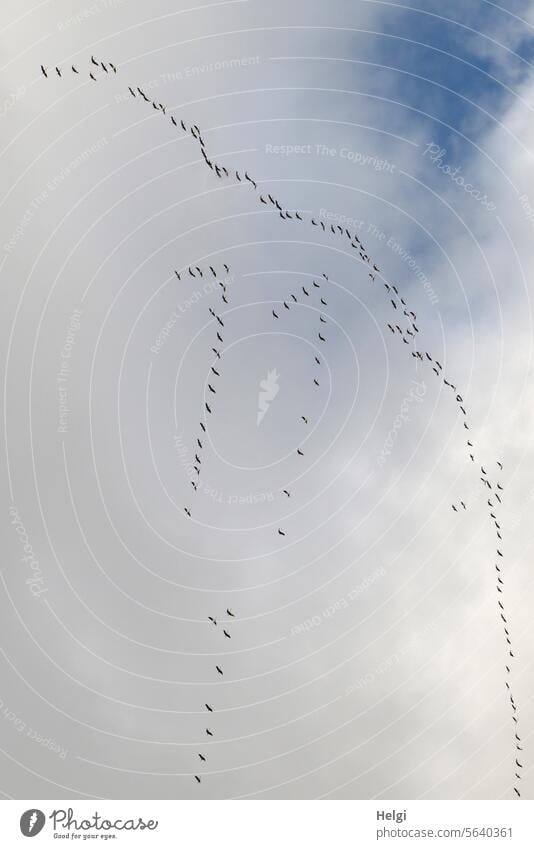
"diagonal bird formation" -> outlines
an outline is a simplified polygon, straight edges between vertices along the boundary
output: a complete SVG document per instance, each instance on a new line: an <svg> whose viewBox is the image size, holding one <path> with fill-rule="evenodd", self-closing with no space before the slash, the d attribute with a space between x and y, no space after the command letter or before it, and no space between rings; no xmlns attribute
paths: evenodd
<svg viewBox="0 0 534 849"><path fill-rule="evenodd" d="M203 443L204 436L207 432L206 419L204 414L199 423L200 431L195 435L196 445L193 469L198 479L189 481L197 493L201 471ZM211 348L216 357L210 368L210 376L209 380L215 382L215 378L220 378L220 372L215 367L221 358L220 346L224 341L219 328L216 332L216 347ZM189 266L187 272L192 277L203 277L205 272L198 266ZM218 285L222 290L222 302L228 305L227 291L229 286L221 280L217 280ZM225 327L222 318L210 306L209 313L221 328ZM204 409L207 414L212 414L212 406L204 399ZM207 387L210 395L216 395L216 390L209 381ZM220 276L214 267L210 265L209 270L215 279ZM184 512L192 519L190 508L184 506ZM175 271L176 278L180 280L184 272ZM224 267L225 275L229 274L229 266L225 262Z"/></svg>
<svg viewBox="0 0 534 849"><path fill-rule="evenodd" d="M209 738L214 738L214 732L211 727L205 727L205 735ZM218 629L218 620L212 615L208 616L208 621ZM204 703L204 709L210 714L215 712L213 706L208 703ZM198 751L198 756L202 765L207 762L207 756ZM224 638L231 639L231 635L226 628L221 628ZM218 676L223 677L224 674L222 668L216 664L215 669ZM235 618L235 614L228 608L226 610L226 615L231 619ZM201 779L200 775L194 773L194 778L199 785L201 783Z"/></svg>
<svg viewBox="0 0 534 849"><path fill-rule="evenodd" d="M294 293L290 293L291 307L285 299L283 302L283 308L289 312L294 305L299 305L299 301L297 297ZM314 295L316 290L321 288L321 284L313 279L311 288ZM312 296L303 284L301 290L306 299L310 299ZM326 319L320 312L319 317L319 329L323 325L327 323ZM321 306L327 306L327 302L319 293L318 295ZM320 366L321 362L320 358L314 354L314 361L315 365ZM318 337L321 342L325 343L326 339L319 330ZM320 385L318 378L314 376L313 381L314 386L319 387ZM300 418L307 426L308 423L308 417L301 415ZM281 491L289 498L291 494L287 488ZM286 532L279 528L277 533L281 536L286 536ZM296 452L298 456L304 456L303 451L299 448ZM273 308L272 314L275 319L279 319L278 315ZM323 273L324 280L328 282L328 276ZM268 195L269 199L272 196ZM311 303L313 304L313 297Z"/></svg>
<svg viewBox="0 0 534 849"><path fill-rule="evenodd" d="M386 324L392 334L410 348L411 356L427 367L431 368L436 378L454 394L456 403L463 418L464 430L470 431L467 414L463 400L455 384L446 377L442 364L428 352L419 349L417 341L420 331L416 323L417 317L395 285L388 283L383 277L378 266L372 260L365 246L358 236L340 225L327 224L309 215L287 208L272 194L260 192L257 181L246 171L230 170L209 157L199 126L186 124L182 118L178 122L164 104L151 100L139 86L128 86L131 96L151 105L153 109L169 119L174 128L192 136L198 144L205 164L220 179L229 179L242 184L247 184L256 194L261 205L269 208L283 220L309 224L323 233L344 239L357 254L356 259L367 268L369 284L374 284L378 276L382 282L394 318ZM490 517L493 522L500 545L502 539L500 519L493 498L501 506L503 486L499 483L493 484L482 466L480 479L486 490L491 490L492 496L487 502ZM497 598L498 606L503 623L508 655L514 659L508 624L502 599L504 584L501 566L503 554L500 548L496 548ZM522 752L521 741L518 731L518 709L512 694L510 682L511 670L507 662L505 683L508 690L514 724L515 749ZM96 82L97 72L101 75L117 72L116 66L108 61L107 65L91 56L90 78ZM472 463L476 463L473 442L467 439L467 454ZM524 767L515 756L515 779L520 780ZM327 320L320 316L319 340L324 344L327 337L320 331ZM214 346L213 351L217 357L212 370L221 356L220 348ZM212 318L223 328L222 319L213 311ZM201 270L196 268L188 271L193 276ZM48 78L47 69L41 65L42 74ZM55 67L57 76L62 77L61 68ZM282 309L290 310L289 304L284 301ZM519 798L520 792L514 782L514 791ZM212 411L206 401L205 408L209 415ZM203 420L199 425L204 433L206 429ZM222 676L223 670L217 665L216 672ZM296 455L303 456L303 451L298 447ZM466 503L459 501L463 510L467 510ZM79 74L78 69L72 65L72 73ZM273 317L278 320L279 314L273 309ZM290 490L282 490L286 496L290 498ZM502 471L502 461L496 461L498 467ZM187 515L191 517L190 508L184 508ZM222 302L227 303L224 288ZM223 343L218 329L218 343ZM278 533L285 537L285 532L279 528ZM309 292L303 288L304 295L309 297ZM205 762L205 757L199 753L200 760ZM210 621L216 625L216 619L209 617ZM301 416L302 420L307 424L307 417ZM210 390L214 395L216 390L210 386ZM314 378L315 385L319 384L318 378ZM200 471L200 458L198 454L198 467ZM195 775L196 780L200 783L200 777ZM456 505L451 508L458 513ZM293 294L293 302L298 301ZM202 442L199 435L197 442Z"/></svg>

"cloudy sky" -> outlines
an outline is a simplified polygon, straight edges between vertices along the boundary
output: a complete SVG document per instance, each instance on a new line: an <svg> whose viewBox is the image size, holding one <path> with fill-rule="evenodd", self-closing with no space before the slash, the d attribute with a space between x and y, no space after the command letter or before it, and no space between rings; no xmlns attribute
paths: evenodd
<svg viewBox="0 0 534 849"><path fill-rule="evenodd" d="M499 512L506 621L514 652L510 679L523 748L522 796L534 796L530 754L534 716L532 533L534 444L530 419L534 401L531 281L534 264L534 4L529 0L403 3L362 0L186 3L167 0L63 0L19 4L2 4L1 123L2 440L3 520L0 722L1 792L5 798L437 798L513 798L516 724L505 684L508 656L495 583L496 538L479 469L504 487ZM449 387L386 324L399 321L384 285L397 287L416 317L418 350L431 352L464 400L470 432ZM232 175L219 180L204 163L197 140L179 129L180 120L199 127L209 155ZM358 235L379 271L375 282L346 237L328 231L332 224ZM271 195L305 220L285 219L258 195ZM128 94L139 85L166 113ZM258 184L234 179L235 169Z"/></svg>

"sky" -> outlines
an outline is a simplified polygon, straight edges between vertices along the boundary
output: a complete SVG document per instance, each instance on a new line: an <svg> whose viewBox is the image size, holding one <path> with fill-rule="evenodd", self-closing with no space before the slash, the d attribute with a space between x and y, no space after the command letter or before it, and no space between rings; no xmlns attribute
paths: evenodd
<svg viewBox="0 0 534 849"><path fill-rule="evenodd" d="M210 3L66 0L1 6L1 145L2 425L3 534L0 719L3 798L276 799L513 799L516 730L505 681L511 682L523 749L521 797L534 796L531 762L534 682L532 639L532 360L534 5L530 0L404 3L339 0L327 3L242 0ZM442 364L467 408L469 435L450 387L387 326L396 320L385 285L396 286L416 316L418 344ZM503 492L499 513L507 624L514 653L511 673L495 583L496 538L479 467ZM170 115L200 129L209 157L258 183L219 178L204 163L197 140L170 124ZM327 231L331 224L357 233L378 270L375 281L346 238ZM274 197L306 220L285 220L258 195ZM139 85L166 113L129 94ZM91 81L91 55L106 64Z"/></svg>

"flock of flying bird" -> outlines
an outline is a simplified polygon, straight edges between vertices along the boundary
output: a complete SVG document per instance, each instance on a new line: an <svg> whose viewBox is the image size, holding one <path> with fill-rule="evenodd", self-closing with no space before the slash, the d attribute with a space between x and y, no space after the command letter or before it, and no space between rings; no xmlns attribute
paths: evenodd
<svg viewBox="0 0 534 849"><path fill-rule="evenodd" d="M200 431L195 435L196 441L194 463L192 467L196 477L190 481L196 493L199 486L205 439L207 432L207 415L212 415L215 403L211 399L211 395L215 396L218 392L213 385L221 375L219 363L222 355L221 347L224 343L221 331L225 326L223 320L213 307L209 307L209 313L215 325L216 340L211 350L215 356L210 368L210 377L206 387L210 395L210 403L204 399L204 413L199 422ZM228 286L220 279L216 281L221 290L221 299L224 304L228 304ZM194 268L188 267L187 274L192 277L203 277L206 272L196 265ZM215 279L221 276L211 264L208 269ZM190 507L185 506L183 511L191 520L192 516ZM217 619L211 615L207 619L213 626L217 626ZM231 635L226 628L222 628L222 632L225 638L231 639ZM223 676L223 670L220 665L216 665L215 669L218 675ZM204 706L209 713L213 713L213 707L206 702ZM202 764L206 762L206 756L199 752L198 756ZM175 269L175 274L178 280L181 280L183 272ZM205 732L208 737L213 737L213 731L206 727ZM228 608L225 613L233 619L235 614ZM194 778L200 785L202 777L195 773ZM224 264L224 271L227 276L230 270L228 265Z"/></svg>
<svg viewBox="0 0 534 849"><path fill-rule="evenodd" d="M443 365L428 352L418 348L419 329L416 323L417 317L397 288L382 278L379 267L374 263L359 237L340 225L328 224L307 214L286 208L272 193L260 193L257 182L247 172L228 168L209 157L204 139L198 125L187 125L182 118L177 121L164 104L153 101L140 86L127 86L131 96L148 104L162 115L168 117L174 128L192 136L198 144L205 164L220 179L231 179L238 183L247 184L254 190L261 204L271 208L282 220L300 222L316 227L323 232L348 241L363 265L367 267L369 284L374 284L378 274L386 291L393 318L386 324L392 334L410 348L411 356L423 364L429 365L438 380L451 391L462 416L464 429L470 431L464 402L455 384L446 378ZM499 563L503 563L504 557L501 547L502 535L498 512L502 501L501 494L503 490L501 483L492 481L482 464L480 479L485 490L491 492L486 504L497 538L495 571L498 609L503 623L508 656L514 658L508 622L505 615L503 571ZM213 376L207 386L210 395L216 396L215 379L221 377L217 367L222 356L223 339L220 328L225 329L222 316L210 307L209 311L215 325L216 341L212 350L216 357L210 369ZM512 694L510 681L511 669L509 660L505 667L505 683L510 701L514 726L514 743L516 752L522 751L517 705ZM201 468L203 444L201 436L206 433L206 420L203 416L197 436L194 470L198 479L190 481L196 492ZM96 82L96 72L117 74L117 67L111 62L99 61L91 56L90 78ZM175 271L178 281L185 272L192 277L201 276L205 273L197 265L181 272ZM521 780L524 767L516 753L514 774L517 781ZM467 438L467 453L472 463L476 463L474 444ZM326 343L326 337L320 332L326 320L322 313L319 318L321 325L318 332L319 342ZM226 284L218 281L222 290L221 301L228 305ZM205 410L208 415L212 413L212 406L204 401ZM295 306L299 301L292 292L289 297ZM208 616L210 623L217 627L216 617ZM284 300L282 309L291 310L291 305ZM279 321L280 315L273 308L272 317ZM184 510L188 518L192 516L190 508L185 506ZM522 796L514 781L513 789L517 796ZM42 74L48 78L48 69L41 65ZM319 292L320 304L326 307L327 303ZM303 285L302 292L307 299L310 293ZM459 501L462 510L468 510L465 501ZM215 666L218 675L224 675L220 665ZM55 70L58 77L62 76L62 69L56 66ZM222 632L227 639L232 637L224 627ZM212 730L206 727L206 736L213 737ZM72 65L71 72L79 75L79 69ZM217 278L217 271L210 265L210 272ZM313 289L320 289L320 284L313 280ZM278 534L285 537L286 532L279 527ZM206 710L211 713L213 709L211 705L205 704ZM495 462L501 472L503 468L500 460ZM198 752L201 762L206 762L206 757ZM195 781L201 783L200 775L194 774ZM283 493L290 498L291 492L284 488ZM458 507L453 503L452 510L458 514ZM226 615L233 617L233 613L227 608ZM320 357L315 357L316 364L320 366ZM224 264L225 273L229 273L229 267ZM297 454L303 456L302 450L298 447ZM314 384L318 386L320 382L314 377ZM307 416L300 417L307 424ZM327 274L322 275L328 281Z"/></svg>

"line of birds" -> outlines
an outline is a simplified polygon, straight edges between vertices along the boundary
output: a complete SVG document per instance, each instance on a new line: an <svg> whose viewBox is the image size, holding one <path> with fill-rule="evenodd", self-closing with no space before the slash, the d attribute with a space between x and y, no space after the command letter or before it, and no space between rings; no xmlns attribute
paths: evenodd
<svg viewBox="0 0 534 849"><path fill-rule="evenodd" d="M373 261L359 237L340 225L327 224L310 216L309 223L323 232L329 232L337 237L343 236L350 241L351 246L358 254L359 261L367 265L369 282L374 283L378 274L388 295L391 308L399 316L401 311L406 320L399 323L386 323L393 336L400 337L403 343L412 347L411 356L424 364L429 364L437 378L455 394L455 399L463 416L464 429L468 431L467 414L462 397L458 392L456 385L447 379L442 364L427 351L418 350L417 338L419 331L416 312L412 311L396 286L387 282L382 276L379 268ZM179 124L173 115L169 114L170 122L176 127L191 135L198 143L205 163L219 179L232 178L239 183L249 183L257 194L261 204L273 208L283 220L307 221L307 216L296 210L288 210L270 193L259 193L257 182L246 171L230 170L209 158L201 131L197 125L187 125L181 118ZM511 674L510 665L506 664L506 683L512 708L512 717L515 724L515 748L521 752L521 739L518 733L518 712L508 679ZM168 114L165 106L150 99L141 88L128 86L129 91L133 98L139 97L164 115ZM502 600L498 598L498 604L503 622L509 657L514 658L508 625ZM499 493L503 489L500 482L494 487L481 466L483 487L491 489L496 501L502 503ZM487 499L491 517L494 523L498 539L502 541L501 528L493 501ZM504 583L500 566L496 563L498 593L502 595ZM473 443L468 438L467 447L471 462L476 463ZM515 777L520 781L523 765L515 757ZM327 339L319 332L319 340L324 343ZM213 312L213 316L223 326L221 318ZM91 56L92 65L99 66L97 60ZM497 557L504 558L501 550L497 548ZM514 791L519 798L520 792L514 783ZM215 355L220 360L220 352L214 348ZM467 511L465 502L459 501L462 508ZM112 63L108 63L115 73L117 69ZM41 65L42 73L47 76L46 69ZM212 412L206 401L206 412ZM61 77L61 70L56 68L57 75ZM497 461L498 466L502 470L502 461ZM297 454L303 455L302 449L297 449ZM205 425L201 421L201 427L205 432ZM458 512L457 507L453 504L453 511ZM217 666L217 670L222 676L222 670ZM282 490L289 497L290 491ZM73 73L79 73L73 65ZM273 309L273 317L279 317ZM192 516L187 507L186 514ZM280 535L286 535L280 528ZM284 308L290 309L285 302ZM193 269L188 270L194 276ZM106 72L106 67L100 63Z"/></svg>
<svg viewBox="0 0 534 849"><path fill-rule="evenodd" d="M209 703L204 703L204 707L208 713L214 713L214 707ZM208 621L217 628L218 625L217 620L213 615L208 616ZM205 733L207 737L211 738L215 735L210 727L205 727ZM198 752L198 756L202 764L207 763L207 758L205 754ZM216 665L215 668L218 675L222 677L224 674L220 665ZM235 618L235 614L228 607L226 610L226 615L231 618ZM230 633L223 627L223 633L226 638L230 639L231 637ZM199 785L201 782L201 776L197 774L194 774L194 778Z"/></svg>
<svg viewBox="0 0 534 849"><path fill-rule="evenodd" d="M219 347L225 343L219 328L224 328L224 322L220 315L210 306L208 310L215 324L216 341L214 344L218 347L212 347L215 358L210 367L211 375L207 383L208 392L213 395L218 394L211 381L216 382L216 378L220 378L221 374L217 367L224 351ZM190 480L195 492L198 492L202 463L202 453L207 432L207 415L213 414L213 407L204 399L204 407L205 411L199 423L200 431L196 434L195 461L193 468L196 473L197 479ZM221 299L224 304L228 304L228 288L226 283L218 280L218 285L222 291ZM188 272L191 277L203 277L204 273L198 266L188 266ZM209 615L208 620L213 626L218 627L218 622L215 616ZM222 667L217 663L215 669L218 676L224 676ZM206 763L207 757L199 751L198 756L202 764ZM231 635L227 629L223 627L222 632L225 638L231 639ZM214 712L212 705L205 702L204 708L210 713ZM205 730L206 735L211 738L215 735L208 726ZM219 276L216 271L210 264L209 269L215 279ZM234 618L235 614L229 608L225 611L228 617ZM192 515L190 508L185 507L184 511L190 519ZM194 778L199 785L202 779L200 775L195 774ZM225 263L223 267L226 274L230 271L229 266ZM175 270L176 278L181 279L180 274Z"/></svg>
<svg viewBox="0 0 534 849"><path fill-rule="evenodd" d="M299 304L298 298L294 293L290 293L288 300L282 301L283 309L290 311L292 307ZM319 325L318 338L322 343L326 343L326 338L320 332L323 325L327 323L326 319L320 311L319 318ZM316 290L321 289L321 284L315 280L312 280L312 286L310 288L314 294ZM301 288L303 295L308 299L312 297L310 293L303 284ZM320 291L318 294L321 306L328 306L327 302ZM321 359L316 355L314 355L314 362L316 366L321 366ZM278 527L278 535L285 537L287 532ZM307 416L301 415L300 418L307 426L309 420ZM319 387L320 385L319 380L314 375L313 380L314 386ZM273 308L272 312L273 318L279 321L280 317ZM282 493L291 498L291 492L287 489L283 489ZM301 448L297 448L296 452L298 456L305 456ZM326 282L329 279L327 275L323 272L322 276ZM291 305L287 302L291 299Z"/></svg>
<svg viewBox="0 0 534 849"><path fill-rule="evenodd" d="M197 478L190 481L193 488L197 493L200 480L204 436L207 432L207 419L206 414L211 415L213 411L211 395L216 395L217 391L212 384L217 382L215 378L220 378L221 373L218 367L223 353L221 347L224 343L220 328L225 326L222 317L210 306L208 311L215 323L216 340L211 350L214 354L215 358L210 367L210 376L208 380L207 387L210 398L210 403L204 398L204 412L199 423L200 431L196 433L195 451L193 468ZM222 291L221 299L224 304L228 306L228 285L221 280L217 280L218 284ZM190 265L187 270L192 277L203 276L202 270L196 265L193 269ZM184 507L184 511L188 517L192 518L190 507ZM215 278L217 278L217 271L210 264L209 268ZM226 274L230 272L229 266L225 262L224 267ZM179 272L175 270L176 278L181 279Z"/></svg>
<svg viewBox="0 0 534 849"><path fill-rule="evenodd" d="M110 68L113 73L117 74L117 66L108 60L107 65L105 62L97 60L94 56L91 55L89 76L93 81L97 81L95 74L97 70L110 74ZM47 78L51 70L43 65L40 66L43 77ZM57 76L61 77L63 72L59 66L53 66ZM74 64L72 64L70 70L74 74L79 75L80 71Z"/></svg>

